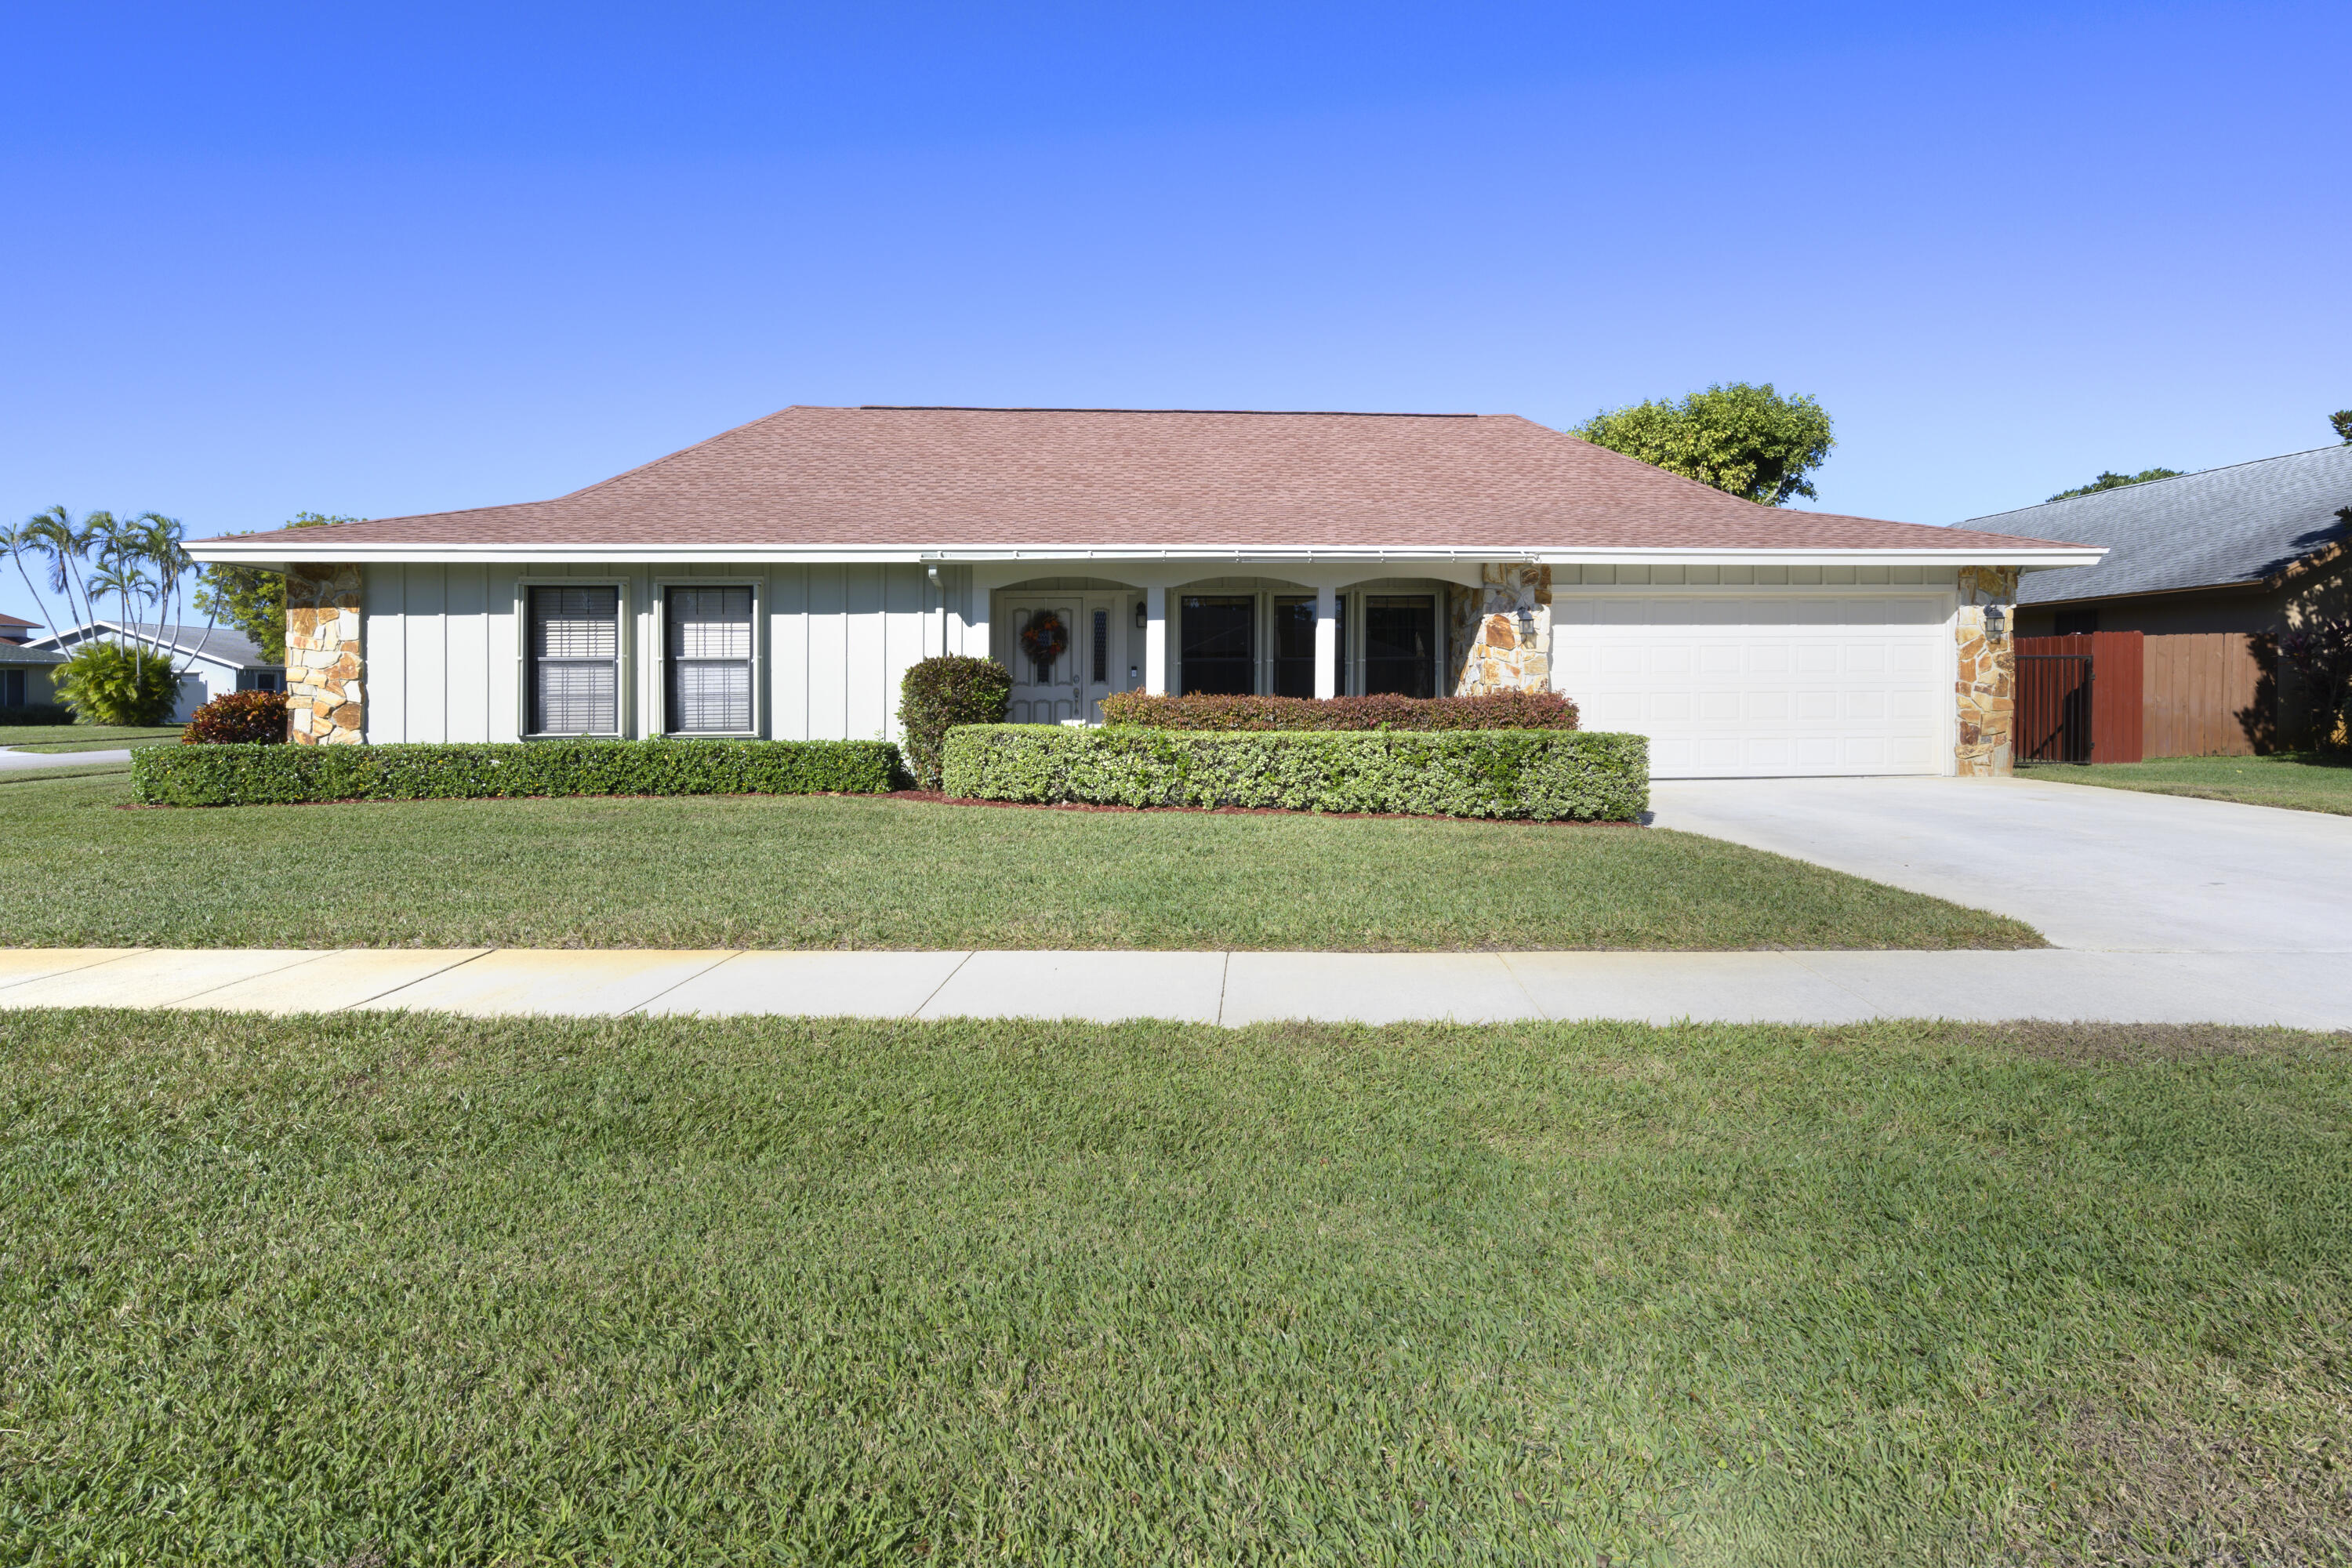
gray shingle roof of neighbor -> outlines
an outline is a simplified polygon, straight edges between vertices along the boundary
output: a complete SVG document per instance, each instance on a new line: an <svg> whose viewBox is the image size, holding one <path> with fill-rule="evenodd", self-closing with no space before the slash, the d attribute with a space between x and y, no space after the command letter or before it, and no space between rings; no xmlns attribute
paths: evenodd
<svg viewBox="0 0 2352 1568"><path fill-rule="evenodd" d="M1583 547L1940 550L2034 542L1918 524L1761 507L1515 416L795 405L555 500L239 537L236 545L285 544L313 559L343 545L877 547L1031 546L1557 549Z"/></svg>
<svg viewBox="0 0 2352 1568"><path fill-rule="evenodd" d="M2252 461L1969 520L1962 527L2105 544L2110 552L2099 564L2029 574L2020 588L2022 602L2043 603L2259 583L2313 552L2352 541L2352 530L2337 513L2352 504L2352 446L2339 446Z"/></svg>
<svg viewBox="0 0 2352 1568"><path fill-rule="evenodd" d="M181 626L174 640L171 626L150 622L127 623L134 635L162 642L182 653L201 657L239 668L276 668L251 640L234 629L215 626L208 629L200 624ZM63 635L37 639L37 645L68 644L67 638L78 642L89 628L83 626ZM126 623L102 619L92 624L105 631L121 631Z"/></svg>

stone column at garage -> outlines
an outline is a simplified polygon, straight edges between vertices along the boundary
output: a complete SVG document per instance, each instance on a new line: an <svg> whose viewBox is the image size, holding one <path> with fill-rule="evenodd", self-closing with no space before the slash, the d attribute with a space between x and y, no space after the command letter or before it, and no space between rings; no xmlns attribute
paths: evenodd
<svg viewBox="0 0 2352 1568"><path fill-rule="evenodd" d="M1549 565L1516 563L1482 564L1480 587L1452 589L1448 595L1448 641L1456 695L1478 695L1508 690L1547 691L1550 686L1552 574Z"/></svg>
<svg viewBox="0 0 2352 1568"><path fill-rule="evenodd" d="M356 565L295 565L287 574L287 683L290 741L296 744L359 743L364 740L364 666L362 638L362 568Z"/></svg>
<svg viewBox="0 0 2352 1568"><path fill-rule="evenodd" d="M2002 776L2013 773L2016 691L2014 623L2020 569L2012 566L1968 566L1959 569L1956 635L1958 647L1956 772L1961 776Z"/></svg>

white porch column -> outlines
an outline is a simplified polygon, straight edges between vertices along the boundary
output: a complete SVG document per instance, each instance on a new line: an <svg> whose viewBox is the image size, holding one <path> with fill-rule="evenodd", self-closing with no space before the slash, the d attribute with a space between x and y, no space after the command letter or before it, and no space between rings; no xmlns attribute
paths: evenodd
<svg viewBox="0 0 2352 1568"><path fill-rule="evenodd" d="M992 590L981 573L973 570L967 576L967 608L964 619L963 653L970 657L984 658L992 657L991 632L991 616Z"/></svg>
<svg viewBox="0 0 2352 1568"><path fill-rule="evenodd" d="M1336 591L1327 584L1318 587L1315 599L1314 669L1313 695L1320 700L1335 697L1338 688L1337 654L1338 636Z"/></svg>
<svg viewBox="0 0 2352 1568"><path fill-rule="evenodd" d="M1168 648L1167 589L1160 585L1150 585L1145 590L1147 620L1145 637L1145 689L1148 694L1165 695L1168 691Z"/></svg>

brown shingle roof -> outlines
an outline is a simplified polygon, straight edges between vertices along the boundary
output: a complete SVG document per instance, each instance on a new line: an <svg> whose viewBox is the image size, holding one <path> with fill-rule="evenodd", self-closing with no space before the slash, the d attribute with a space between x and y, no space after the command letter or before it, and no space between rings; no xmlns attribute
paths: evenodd
<svg viewBox="0 0 2352 1568"><path fill-rule="evenodd" d="M1514 416L793 406L557 500L243 537L244 547L283 538L308 555L340 543L394 545L893 547L1448 548L1529 552L1582 548L1939 549L2021 542L2007 536L1758 506Z"/></svg>

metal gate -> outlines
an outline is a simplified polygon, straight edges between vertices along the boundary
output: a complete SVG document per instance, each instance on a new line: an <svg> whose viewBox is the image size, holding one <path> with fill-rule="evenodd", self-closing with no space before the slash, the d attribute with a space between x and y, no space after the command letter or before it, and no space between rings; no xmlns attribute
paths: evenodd
<svg viewBox="0 0 2352 1568"><path fill-rule="evenodd" d="M2093 658L2087 655L2020 654L2017 658L2017 760L2053 763L2088 763L2093 755Z"/></svg>

